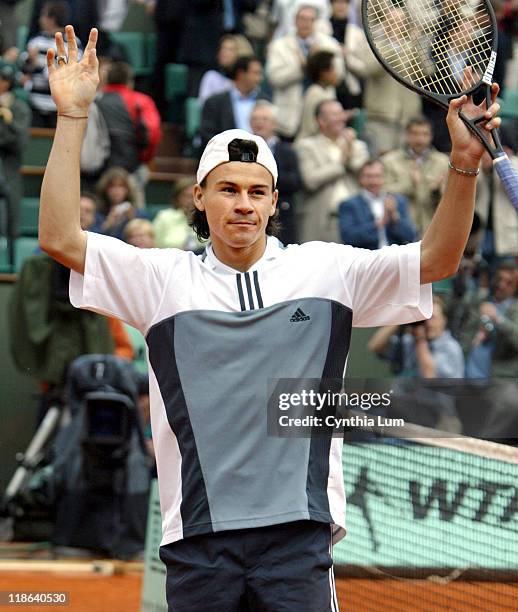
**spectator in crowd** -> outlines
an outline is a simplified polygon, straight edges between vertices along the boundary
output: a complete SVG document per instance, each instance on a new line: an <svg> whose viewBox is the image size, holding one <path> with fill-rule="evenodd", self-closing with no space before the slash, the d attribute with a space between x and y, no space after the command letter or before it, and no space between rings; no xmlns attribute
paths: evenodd
<svg viewBox="0 0 518 612"><path fill-rule="evenodd" d="M361 188L360 193L342 202L339 209L339 224L342 242L352 246L369 249L374 249L393 244L405 244L415 241L416 233L408 209L407 199L399 194L389 193L385 190L385 181L383 164L378 160L369 160L361 167L358 174L358 181Z"/></svg>
<svg viewBox="0 0 518 612"><path fill-rule="evenodd" d="M245 11L252 11L256 9L257 0L227 0L220 2L210 2L206 0L198 0L194 2L192 0L182 2L182 10L181 17L183 22L180 34L177 60L189 66L189 74L188 95L195 97L199 90L199 83L204 73L208 70L215 67L215 60L220 38L225 33L242 33L242 18ZM169 0L177 4L179 0Z"/></svg>
<svg viewBox="0 0 518 612"><path fill-rule="evenodd" d="M286 245L298 242L298 236L295 209L295 196L302 188L302 183L297 156L289 143L281 141L277 134L277 110L275 106L266 100L259 100L252 111L251 122L252 132L264 138L273 154L279 170L277 189L279 193L277 205L278 216L281 226L278 238Z"/></svg>
<svg viewBox="0 0 518 612"><path fill-rule="evenodd" d="M329 0L273 0L271 15L271 20L275 27L273 34L274 39L279 38L293 31L293 26L297 9L301 6L311 6L316 9L318 16L316 24L316 30L330 35L330 23L329 25L330 11Z"/></svg>
<svg viewBox="0 0 518 612"><path fill-rule="evenodd" d="M493 278L491 295L488 300L482 300L475 295L463 326L459 334L459 339L467 355L466 362L466 378L513 377L518 377L518 309L516 264L504 262L500 264Z"/></svg>
<svg viewBox="0 0 518 612"><path fill-rule="evenodd" d="M156 246L162 248L177 248L185 250L198 250L203 248L203 244L199 242L194 231L188 224L194 210L193 192L193 188L196 182L195 177L185 177L178 180L175 184L172 191L171 207L158 213L153 222L155 232Z"/></svg>
<svg viewBox="0 0 518 612"><path fill-rule="evenodd" d="M76 37L82 40L87 40L91 27L97 27L99 22L98 2L90 0L65 0L69 10L69 19L66 23L72 23L74 26ZM40 23L40 17L42 9L47 0L34 0L29 26L28 39L33 38L38 34L41 28Z"/></svg>
<svg viewBox="0 0 518 612"><path fill-rule="evenodd" d="M316 114L319 131L317 135L300 140L295 143L295 149L298 155L302 179L305 190L304 195L303 217L301 225L301 243L312 240L339 241L337 222L338 204L359 191L355 174L369 157L367 145L356 137L355 130L346 127L344 109L338 101L324 101L317 107Z"/></svg>
<svg viewBox="0 0 518 612"><path fill-rule="evenodd" d="M350 0L331 0L331 16L330 21L332 29L332 34L339 44L345 57L347 68L351 68L347 65L346 39L354 23L353 19L349 20ZM352 70L348 69L346 71L344 80L337 85L337 98L346 109L359 108L362 106L362 81L354 74Z"/></svg>
<svg viewBox="0 0 518 612"><path fill-rule="evenodd" d="M330 23L331 23L332 33L333 37L342 45L344 45L345 38L348 21L350 2L349 0L331 0L330 4L331 8Z"/></svg>
<svg viewBox="0 0 518 612"><path fill-rule="evenodd" d="M144 204L144 188L148 178L147 163L153 158L162 136L160 115L151 97L143 93L134 90L134 75L131 66L123 62L113 62L108 69L106 78L107 82L95 103L102 114L109 132L110 152L105 164L106 168L117 166L123 168L135 177L138 189L137 204L141 208Z"/></svg>
<svg viewBox="0 0 518 612"><path fill-rule="evenodd" d="M257 99L262 78L262 66L258 59L253 56L245 56L237 59L231 73L233 83L231 90L209 97L203 106L199 130L202 148L216 134L226 130L238 128L250 131L250 115Z"/></svg>
<svg viewBox="0 0 518 612"><path fill-rule="evenodd" d="M20 171L22 159L22 153L27 141L27 134L31 119L31 111L27 104L15 96L12 90L15 83L16 71L13 65L0 62L0 169L4 183L8 190L8 198L10 218L10 228L6 227L1 228L1 233L5 235L9 229L12 236L18 236L19 214L23 192L23 183Z"/></svg>
<svg viewBox="0 0 518 612"><path fill-rule="evenodd" d="M127 223L132 219L138 216L142 216L141 211L138 211L136 206L137 196L137 192L134 180L124 168L116 167L112 167L104 172L99 180L96 191L102 203L102 208L101 213L103 216L100 226L100 233L122 239L123 231Z"/></svg>
<svg viewBox="0 0 518 612"><path fill-rule="evenodd" d="M380 155L388 151L403 146L404 127L412 117L420 115L422 106L420 97L415 93L401 86L394 78L387 73L370 49L364 35L358 27L352 31L347 44L347 66L358 76L365 79L365 85L363 101L366 113L366 130L373 155ZM384 23L386 45L412 45L410 41L400 39L400 22L407 18L405 9L394 5L389 16Z"/></svg>
<svg viewBox="0 0 518 612"><path fill-rule="evenodd" d="M303 95L309 84L305 76L306 67L309 55L321 51L329 51L335 55L335 65L338 80L342 80L344 73L344 63L341 47L335 39L328 35L316 31L315 26L318 14L317 9L309 3L300 3L295 14L295 31L286 34L270 43L267 52L266 74L273 91L273 101L279 110L279 131L282 136L294 139L300 126L303 102Z"/></svg>
<svg viewBox="0 0 518 612"><path fill-rule="evenodd" d="M61 32L66 43L65 27L69 21L70 14L68 2L62 0L51 0L43 4L39 19L40 32L28 40L27 51L20 56L23 61L22 70L28 78L26 85L29 91L28 100L33 113L32 125L39 127L56 127L56 108L50 93L46 55L49 48L56 48L54 37L57 32ZM80 49L81 45L80 40L76 40Z"/></svg>
<svg viewBox="0 0 518 612"><path fill-rule="evenodd" d="M476 202L476 210L482 222L484 235L481 247L481 253L492 271L504 258L518 257L518 216L506 193L498 176L494 169L493 162L487 151L482 158L481 171L477 185ZM518 171L518 156L509 147L505 146L506 151L514 166ZM501 130L501 135L503 144L508 140L505 130Z"/></svg>
<svg viewBox="0 0 518 612"><path fill-rule="evenodd" d="M405 135L405 146L386 153L381 159L385 168L386 185L387 191L404 195L408 198L411 215L420 235L424 233L432 218L440 198L448 170L448 158L445 154L438 151L432 146L432 124L423 116L413 118L406 124Z"/></svg>
<svg viewBox="0 0 518 612"><path fill-rule="evenodd" d="M218 67L207 71L203 76L200 85L198 96L198 100L203 103L211 96L230 90L232 87L232 75L234 65L238 57L254 55L252 47L245 37L240 35L226 34L221 39L217 56Z"/></svg>
<svg viewBox="0 0 518 612"><path fill-rule="evenodd" d="M165 66L170 63L177 63L181 38L184 26L184 6L188 0L148 0L147 5L148 12L153 16L157 37L157 41L152 80L152 88L154 99L163 119L166 120L167 105L165 97Z"/></svg>
<svg viewBox="0 0 518 612"><path fill-rule="evenodd" d="M139 248L155 248L155 233L153 225L148 219L136 218L128 222L124 228L122 237L125 242Z"/></svg>
<svg viewBox="0 0 518 612"><path fill-rule="evenodd" d="M464 373L464 358L461 346L453 337L448 329L444 303L440 296L433 295L433 313L430 319L402 327L394 326L383 326L375 332L368 344L368 349L383 359L389 360L395 373L402 378L434 379L449 378L462 378ZM436 388L417 385L407 386L403 380L395 386L397 400L401 394L409 400L411 405L407 415L408 422L431 426L447 431L460 433L461 425L457 416L454 398L437 392Z"/></svg>
<svg viewBox="0 0 518 612"><path fill-rule="evenodd" d="M68 296L70 270L52 259L47 254L40 252L27 258L24 262L12 295L9 310L9 329L11 333L10 346L14 361L22 373L29 373L39 380L40 394L38 401L38 422L40 422L53 401L62 398L68 366L79 356L90 353L111 354L127 359L133 359L133 348L123 323L118 319L91 313L79 313L70 303ZM82 195L80 202L80 222L83 229L93 231L95 220L95 196Z"/></svg>
<svg viewBox="0 0 518 612"><path fill-rule="evenodd" d="M101 207L101 200L93 193L85 191L81 192L80 205L80 223L82 227L89 227L88 231L100 233L100 223L102 219L100 211Z"/></svg>
<svg viewBox="0 0 518 612"><path fill-rule="evenodd" d="M318 133L318 127L315 115L315 111L321 101L328 100L332 100L336 99L336 87L338 83L338 75L335 63L335 54L329 51L319 51L309 56L307 61L306 70L307 75L311 84L304 95L301 124L296 138L302 138L314 135Z"/></svg>
<svg viewBox="0 0 518 612"><path fill-rule="evenodd" d="M16 5L22 0L0 0L0 56L7 50L16 46L17 42L16 37L17 32Z"/></svg>
<svg viewBox="0 0 518 612"><path fill-rule="evenodd" d="M443 300L437 295L433 295L433 313L430 319L406 326L402 330L397 326L386 326L377 330L368 343L369 350L380 357L391 361L400 375L406 377L435 378L462 378L464 373L464 359L461 346L453 337L447 327L447 319Z"/></svg>

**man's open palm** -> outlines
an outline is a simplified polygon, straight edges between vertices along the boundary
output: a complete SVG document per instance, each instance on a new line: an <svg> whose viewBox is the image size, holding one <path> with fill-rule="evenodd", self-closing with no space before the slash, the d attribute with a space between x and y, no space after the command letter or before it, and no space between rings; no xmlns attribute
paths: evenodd
<svg viewBox="0 0 518 612"><path fill-rule="evenodd" d="M66 64L60 57L67 57L62 33L58 32L55 37L57 52L53 49L49 49L47 53L47 62L49 74L49 83L53 99L57 107L58 114L78 117L87 115L89 106L93 100L99 83L98 64L96 53L96 45L98 33L95 28L91 30L88 42L82 59L78 62L78 49L73 27L67 26L66 31L68 46L68 60ZM59 60L56 66L56 56Z"/></svg>

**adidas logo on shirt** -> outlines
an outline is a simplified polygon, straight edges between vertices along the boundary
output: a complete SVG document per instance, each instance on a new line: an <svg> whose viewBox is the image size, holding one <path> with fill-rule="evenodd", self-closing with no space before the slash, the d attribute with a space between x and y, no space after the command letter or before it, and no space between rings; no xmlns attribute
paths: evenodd
<svg viewBox="0 0 518 612"><path fill-rule="evenodd" d="M290 319L290 322L297 322L308 321L310 320L310 316L306 315L300 308L297 308L297 309L294 313Z"/></svg>

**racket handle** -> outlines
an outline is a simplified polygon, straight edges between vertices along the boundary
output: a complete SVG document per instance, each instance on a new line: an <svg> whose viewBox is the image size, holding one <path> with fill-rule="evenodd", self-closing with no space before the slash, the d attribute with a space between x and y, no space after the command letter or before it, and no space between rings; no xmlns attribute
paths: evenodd
<svg viewBox="0 0 518 612"><path fill-rule="evenodd" d="M497 173L510 200L517 212L518 212L518 173L512 164L507 155L504 155L494 160L494 166Z"/></svg>

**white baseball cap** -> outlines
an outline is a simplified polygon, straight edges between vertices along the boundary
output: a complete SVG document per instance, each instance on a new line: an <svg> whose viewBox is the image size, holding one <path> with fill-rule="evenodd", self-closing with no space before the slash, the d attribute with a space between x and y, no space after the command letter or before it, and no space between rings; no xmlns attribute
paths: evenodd
<svg viewBox="0 0 518 612"><path fill-rule="evenodd" d="M278 171L276 162L272 153L265 140L261 137L241 129L232 129L220 133L214 136L207 144L201 157L196 176L199 185L204 179L213 169L221 164L233 161L240 161L248 163L255 162L265 167L271 174L276 186L278 175ZM228 146L235 139L254 141L257 145L257 155L246 153L240 158L231 159Z"/></svg>

